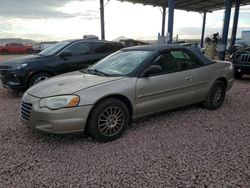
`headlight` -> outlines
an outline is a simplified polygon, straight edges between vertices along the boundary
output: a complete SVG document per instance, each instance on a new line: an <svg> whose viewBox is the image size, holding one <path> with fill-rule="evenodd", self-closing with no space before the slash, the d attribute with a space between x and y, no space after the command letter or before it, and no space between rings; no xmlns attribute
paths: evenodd
<svg viewBox="0 0 250 188"><path fill-rule="evenodd" d="M40 104L39 105L41 108L46 107L50 109L57 110L55 109L66 108L79 106L78 105L80 101L80 98L78 96L74 95L67 95L65 96L60 96L45 98L40 100Z"/></svg>
<svg viewBox="0 0 250 188"><path fill-rule="evenodd" d="M29 64L25 63L24 64L20 64L12 65L12 69L20 69L25 67Z"/></svg>

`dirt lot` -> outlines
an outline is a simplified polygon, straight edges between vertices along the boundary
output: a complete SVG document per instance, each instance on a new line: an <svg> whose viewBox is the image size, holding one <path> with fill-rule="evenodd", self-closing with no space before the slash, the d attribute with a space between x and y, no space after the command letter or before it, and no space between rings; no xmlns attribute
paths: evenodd
<svg viewBox="0 0 250 188"><path fill-rule="evenodd" d="M228 94L223 107L216 111L209 111L198 106L194 106L144 119L135 122L126 132L122 138L110 143L102 144L98 143L93 140L82 135L73 135L61 136L41 134L26 127L19 119L19 110L20 96L4 89L0 89L0 187L110 187L205 187L232 188L237 187L250 188L250 182L250 77L240 81L236 81L233 88Z"/></svg>

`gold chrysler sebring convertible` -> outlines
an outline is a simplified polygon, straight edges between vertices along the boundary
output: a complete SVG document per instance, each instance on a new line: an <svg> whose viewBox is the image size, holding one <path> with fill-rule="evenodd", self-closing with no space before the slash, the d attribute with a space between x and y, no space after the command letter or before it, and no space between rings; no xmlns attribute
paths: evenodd
<svg viewBox="0 0 250 188"><path fill-rule="evenodd" d="M234 72L232 63L223 61L212 62L195 49L171 45L159 45L157 46L140 46L123 49L105 58L87 69L58 76L42 82L32 87L24 94L21 104L21 118L24 123L35 129L51 133L67 133L85 131L94 138L102 142L115 140L122 135L126 128L133 119L196 103L203 103L204 107L210 110L214 110L220 107L223 103L227 91L232 87L234 79Z"/></svg>

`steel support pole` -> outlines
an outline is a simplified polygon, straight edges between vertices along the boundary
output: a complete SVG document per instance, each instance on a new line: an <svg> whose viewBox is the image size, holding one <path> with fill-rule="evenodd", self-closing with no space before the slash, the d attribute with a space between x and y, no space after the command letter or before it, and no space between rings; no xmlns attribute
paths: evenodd
<svg viewBox="0 0 250 188"><path fill-rule="evenodd" d="M231 42L230 46L234 46L235 44L236 37L237 33L238 22L239 16L240 4L240 0L235 0L235 10L234 17L233 26L231 38Z"/></svg>
<svg viewBox="0 0 250 188"><path fill-rule="evenodd" d="M105 30L104 15L104 0L100 0L100 13L101 27L101 39L104 40L105 40Z"/></svg>
<svg viewBox="0 0 250 188"><path fill-rule="evenodd" d="M221 45L220 54L220 60L224 60L225 58L226 53L226 49L228 37L229 26L230 20L231 10L232 4L232 0L225 0L225 11L224 20L223 29Z"/></svg>
<svg viewBox="0 0 250 188"><path fill-rule="evenodd" d="M165 22L166 18L165 20L166 16L166 7L161 7L163 8L162 17L162 31L161 35L164 36L165 34L165 24L166 20Z"/></svg>
<svg viewBox="0 0 250 188"><path fill-rule="evenodd" d="M205 12L204 11L203 20L202 31L201 38L200 47L203 48L204 44L205 29L206 23L206 17L207 13Z"/></svg>
<svg viewBox="0 0 250 188"><path fill-rule="evenodd" d="M171 44L173 43L173 31L174 17L175 1L176 0L168 0L168 6L169 10L168 17L168 42L166 43Z"/></svg>

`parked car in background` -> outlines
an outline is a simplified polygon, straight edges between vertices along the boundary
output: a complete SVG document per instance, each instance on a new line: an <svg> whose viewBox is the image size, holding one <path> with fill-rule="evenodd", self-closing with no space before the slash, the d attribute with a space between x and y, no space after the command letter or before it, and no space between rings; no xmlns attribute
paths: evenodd
<svg viewBox="0 0 250 188"><path fill-rule="evenodd" d="M42 42L38 44L34 47L34 53L39 53L49 47L57 43L58 42Z"/></svg>
<svg viewBox="0 0 250 188"><path fill-rule="evenodd" d="M40 53L36 55L32 55L9 61L0 64L0 71L2 82L4 87L14 89L19 89L24 90L33 85L49 78L56 75L78 70L85 68L101 59L118 50L124 47L120 43L97 40L89 40L81 39L79 40L69 40L60 42L55 44L44 50Z"/></svg>
<svg viewBox="0 0 250 188"><path fill-rule="evenodd" d="M214 62L209 60L196 49L170 45L159 45L155 46L142 46L123 49L103 59L86 70L78 71L55 77L40 83L27 90L22 99L21 110L21 118L24 123L35 129L51 133L66 133L86 131L91 136L99 141L111 141L116 139L122 135L131 120L137 118L161 112L167 110L196 103L202 103L207 109L212 110L218 109L223 103L227 91L231 89L234 79L234 72L232 63L222 61Z"/></svg>
<svg viewBox="0 0 250 188"><path fill-rule="evenodd" d="M3 45L5 46L0 46L0 50L1 54L29 54L33 53L33 47L30 45L24 45L20 43L11 43L7 44Z"/></svg>
<svg viewBox="0 0 250 188"><path fill-rule="evenodd" d="M230 60L233 64L235 69L235 78L240 79L245 74L250 74L250 47L246 47L246 48L241 49L237 51L230 56Z"/></svg>
<svg viewBox="0 0 250 188"><path fill-rule="evenodd" d="M173 41L173 44L176 45L186 43L188 43L184 40L179 40L177 41Z"/></svg>
<svg viewBox="0 0 250 188"><path fill-rule="evenodd" d="M123 39L119 41L119 42L123 44L124 47L129 47L141 45L149 45L149 43L136 40L132 39Z"/></svg>

